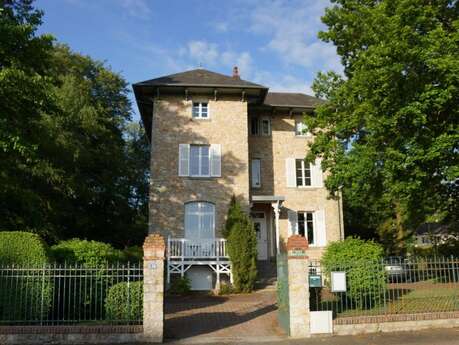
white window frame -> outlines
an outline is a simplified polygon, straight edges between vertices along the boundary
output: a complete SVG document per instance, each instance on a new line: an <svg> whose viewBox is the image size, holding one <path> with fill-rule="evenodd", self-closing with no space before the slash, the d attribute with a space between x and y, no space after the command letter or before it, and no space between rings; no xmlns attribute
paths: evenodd
<svg viewBox="0 0 459 345"><path fill-rule="evenodd" d="M251 161L251 187L254 188L261 188L261 159L257 158L253 158ZM258 167L257 171L255 171L254 166L254 162L257 161L258 161ZM258 184L256 184L255 177L256 176L258 176Z"/></svg>
<svg viewBox="0 0 459 345"><path fill-rule="evenodd" d="M210 119L210 109L209 102L207 101L192 101L191 114L192 118L195 119L206 120ZM205 117L203 117L203 104L207 104L207 116ZM198 112L197 116L194 116L195 103L196 104L198 104Z"/></svg>
<svg viewBox="0 0 459 345"><path fill-rule="evenodd" d="M295 123L295 136L298 137L307 137L311 136L311 133L307 130L307 126L304 122L300 120L296 120ZM301 127L301 130L299 130L299 127Z"/></svg>
<svg viewBox="0 0 459 345"><path fill-rule="evenodd" d="M300 214L303 214L304 219L303 222L305 228L304 229L304 237L308 240L308 244L312 246L316 246L316 236L317 238L316 230L317 232L316 225L316 216L315 211L297 211L297 234L299 235L299 227L300 222L299 217ZM312 224L313 230L312 228L313 238L313 242L310 242L308 234L307 223L307 214L311 214L312 216Z"/></svg>
<svg viewBox="0 0 459 345"><path fill-rule="evenodd" d="M189 171L190 177L210 177L211 175L211 150L210 145L198 145L190 144L189 165ZM192 154L191 156L192 147L197 147L199 148L198 161L198 168L199 172L197 175L192 173L191 167L192 163ZM208 150L208 174L203 174L202 171L202 163L203 159L202 150L203 147L206 147Z"/></svg>
<svg viewBox="0 0 459 345"><path fill-rule="evenodd" d="M295 159L295 183L297 188L309 188L313 186L312 175L312 171L313 169L312 164L309 163L309 177L310 183L309 185L305 184L306 182L306 162L302 159ZM301 181L302 181L301 185L298 185L298 178L299 178L298 174L298 170L296 166L297 162L297 161L301 160Z"/></svg>
<svg viewBox="0 0 459 345"><path fill-rule="evenodd" d="M185 203L184 208L185 208L184 213L184 234L185 238L196 239L206 239L200 236L202 232L203 228L203 219L205 215L212 215L212 235L209 239L215 238L215 229L216 209L215 204L211 202L205 201L193 201ZM199 221L198 238L193 238L187 237L187 216L192 215L198 216ZM194 212L187 212L187 207L188 207L194 204L198 205L198 211L193 213ZM204 212L201 208L205 205L210 205L213 210L210 212Z"/></svg>

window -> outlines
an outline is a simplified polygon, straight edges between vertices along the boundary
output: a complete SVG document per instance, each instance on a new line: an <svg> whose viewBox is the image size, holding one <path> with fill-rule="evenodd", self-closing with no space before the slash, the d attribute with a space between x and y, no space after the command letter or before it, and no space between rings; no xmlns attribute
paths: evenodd
<svg viewBox="0 0 459 345"><path fill-rule="evenodd" d="M204 177L221 177L221 145L219 144L204 145L192 144L179 144L178 175L181 176Z"/></svg>
<svg viewBox="0 0 459 345"><path fill-rule="evenodd" d="M207 202L191 202L185 204L185 237L188 239L209 239L214 238L215 220L215 208L214 204Z"/></svg>
<svg viewBox="0 0 459 345"><path fill-rule="evenodd" d="M252 186L253 188L257 188L261 187L261 160L259 159L252 159L251 164L251 171L252 177L251 175Z"/></svg>
<svg viewBox="0 0 459 345"><path fill-rule="evenodd" d="M193 102L192 109L192 117L198 119L205 119L209 118L208 103L206 102Z"/></svg>
<svg viewBox="0 0 459 345"><path fill-rule="evenodd" d="M210 176L210 161L209 146L205 145L190 145L190 176L203 177Z"/></svg>
<svg viewBox="0 0 459 345"><path fill-rule="evenodd" d="M309 134L307 125L304 122L300 121L296 121L295 124L295 135L298 136L308 136Z"/></svg>
<svg viewBox="0 0 459 345"><path fill-rule="evenodd" d="M297 159L295 160L296 182L296 186L300 187L311 186L311 166L302 159Z"/></svg>
<svg viewBox="0 0 459 345"><path fill-rule="evenodd" d="M252 117L250 123L250 131L251 135L257 135L270 136L271 134L271 121L269 117Z"/></svg>
<svg viewBox="0 0 459 345"><path fill-rule="evenodd" d="M313 212L298 212L298 234L307 238L309 244L314 245L314 229Z"/></svg>

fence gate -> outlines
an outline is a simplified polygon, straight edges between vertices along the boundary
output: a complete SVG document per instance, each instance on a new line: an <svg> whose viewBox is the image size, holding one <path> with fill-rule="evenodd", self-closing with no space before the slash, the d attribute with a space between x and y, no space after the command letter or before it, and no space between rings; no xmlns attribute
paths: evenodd
<svg viewBox="0 0 459 345"><path fill-rule="evenodd" d="M277 293L278 315L278 320L279 324L284 330L288 334L290 329L289 318L289 302L288 279L288 269L287 256L285 253L277 254Z"/></svg>

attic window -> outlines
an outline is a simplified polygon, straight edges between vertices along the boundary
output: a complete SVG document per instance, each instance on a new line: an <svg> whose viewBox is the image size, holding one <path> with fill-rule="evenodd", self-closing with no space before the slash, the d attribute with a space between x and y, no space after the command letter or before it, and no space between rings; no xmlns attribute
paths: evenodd
<svg viewBox="0 0 459 345"><path fill-rule="evenodd" d="M198 119L205 119L209 118L209 114L208 103L206 102L193 102L192 109L192 117Z"/></svg>
<svg viewBox="0 0 459 345"><path fill-rule="evenodd" d="M253 117L251 118L250 127L250 131L251 135L260 136L258 135L266 136L270 136L271 134L271 121L269 117Z"/></svg>

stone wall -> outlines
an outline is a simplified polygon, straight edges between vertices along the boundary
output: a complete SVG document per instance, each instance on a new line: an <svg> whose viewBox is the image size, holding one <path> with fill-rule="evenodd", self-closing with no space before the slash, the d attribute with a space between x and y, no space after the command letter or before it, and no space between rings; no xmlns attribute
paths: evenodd
<svg viewBox="0 0 459 345"><path fill-rule="evenodd" d="M252 195L270 195L285 196L285 200L279 221L281 242L285 244L288 234L288 222L287 213L288 209L296 211L313 211L325 208L326 236L328 241L336 241L340 239L340 228L341 224L340 213L340 203L335 199L330 199L329 194L325 187L321 188L306 187L302 188L286 187L286 158L304 158L308 149L308 142L313 138L295 136L295 120L302 120L302 115L291 116L287 114L275 113L272 117L272 136L249 136L249 158L261 158L262 182L261 188L251 188ZM309 246L308 253L311 259L316 259L321 255L323 248Z"/></svg>
<svg viewBox="0 0 459 345"><path fill-rule="evenodd" d="M153 119L151 154L150 211L149 231L180 237L184 237L184 203L191 201L206 201L214 203L216 207L216 237L220 236L230 199L234 193L248 208L249 194L247 103L235 98L221 97L216 102L213 98L191 97L188 101L182 96L164 96L155 101ZM179 144L221 144L222 153L222 178L195 178L178 176L178 157ZM205 120L193 119L191 115L192 100L208 101L209 106L210 118Z"/></svg>

